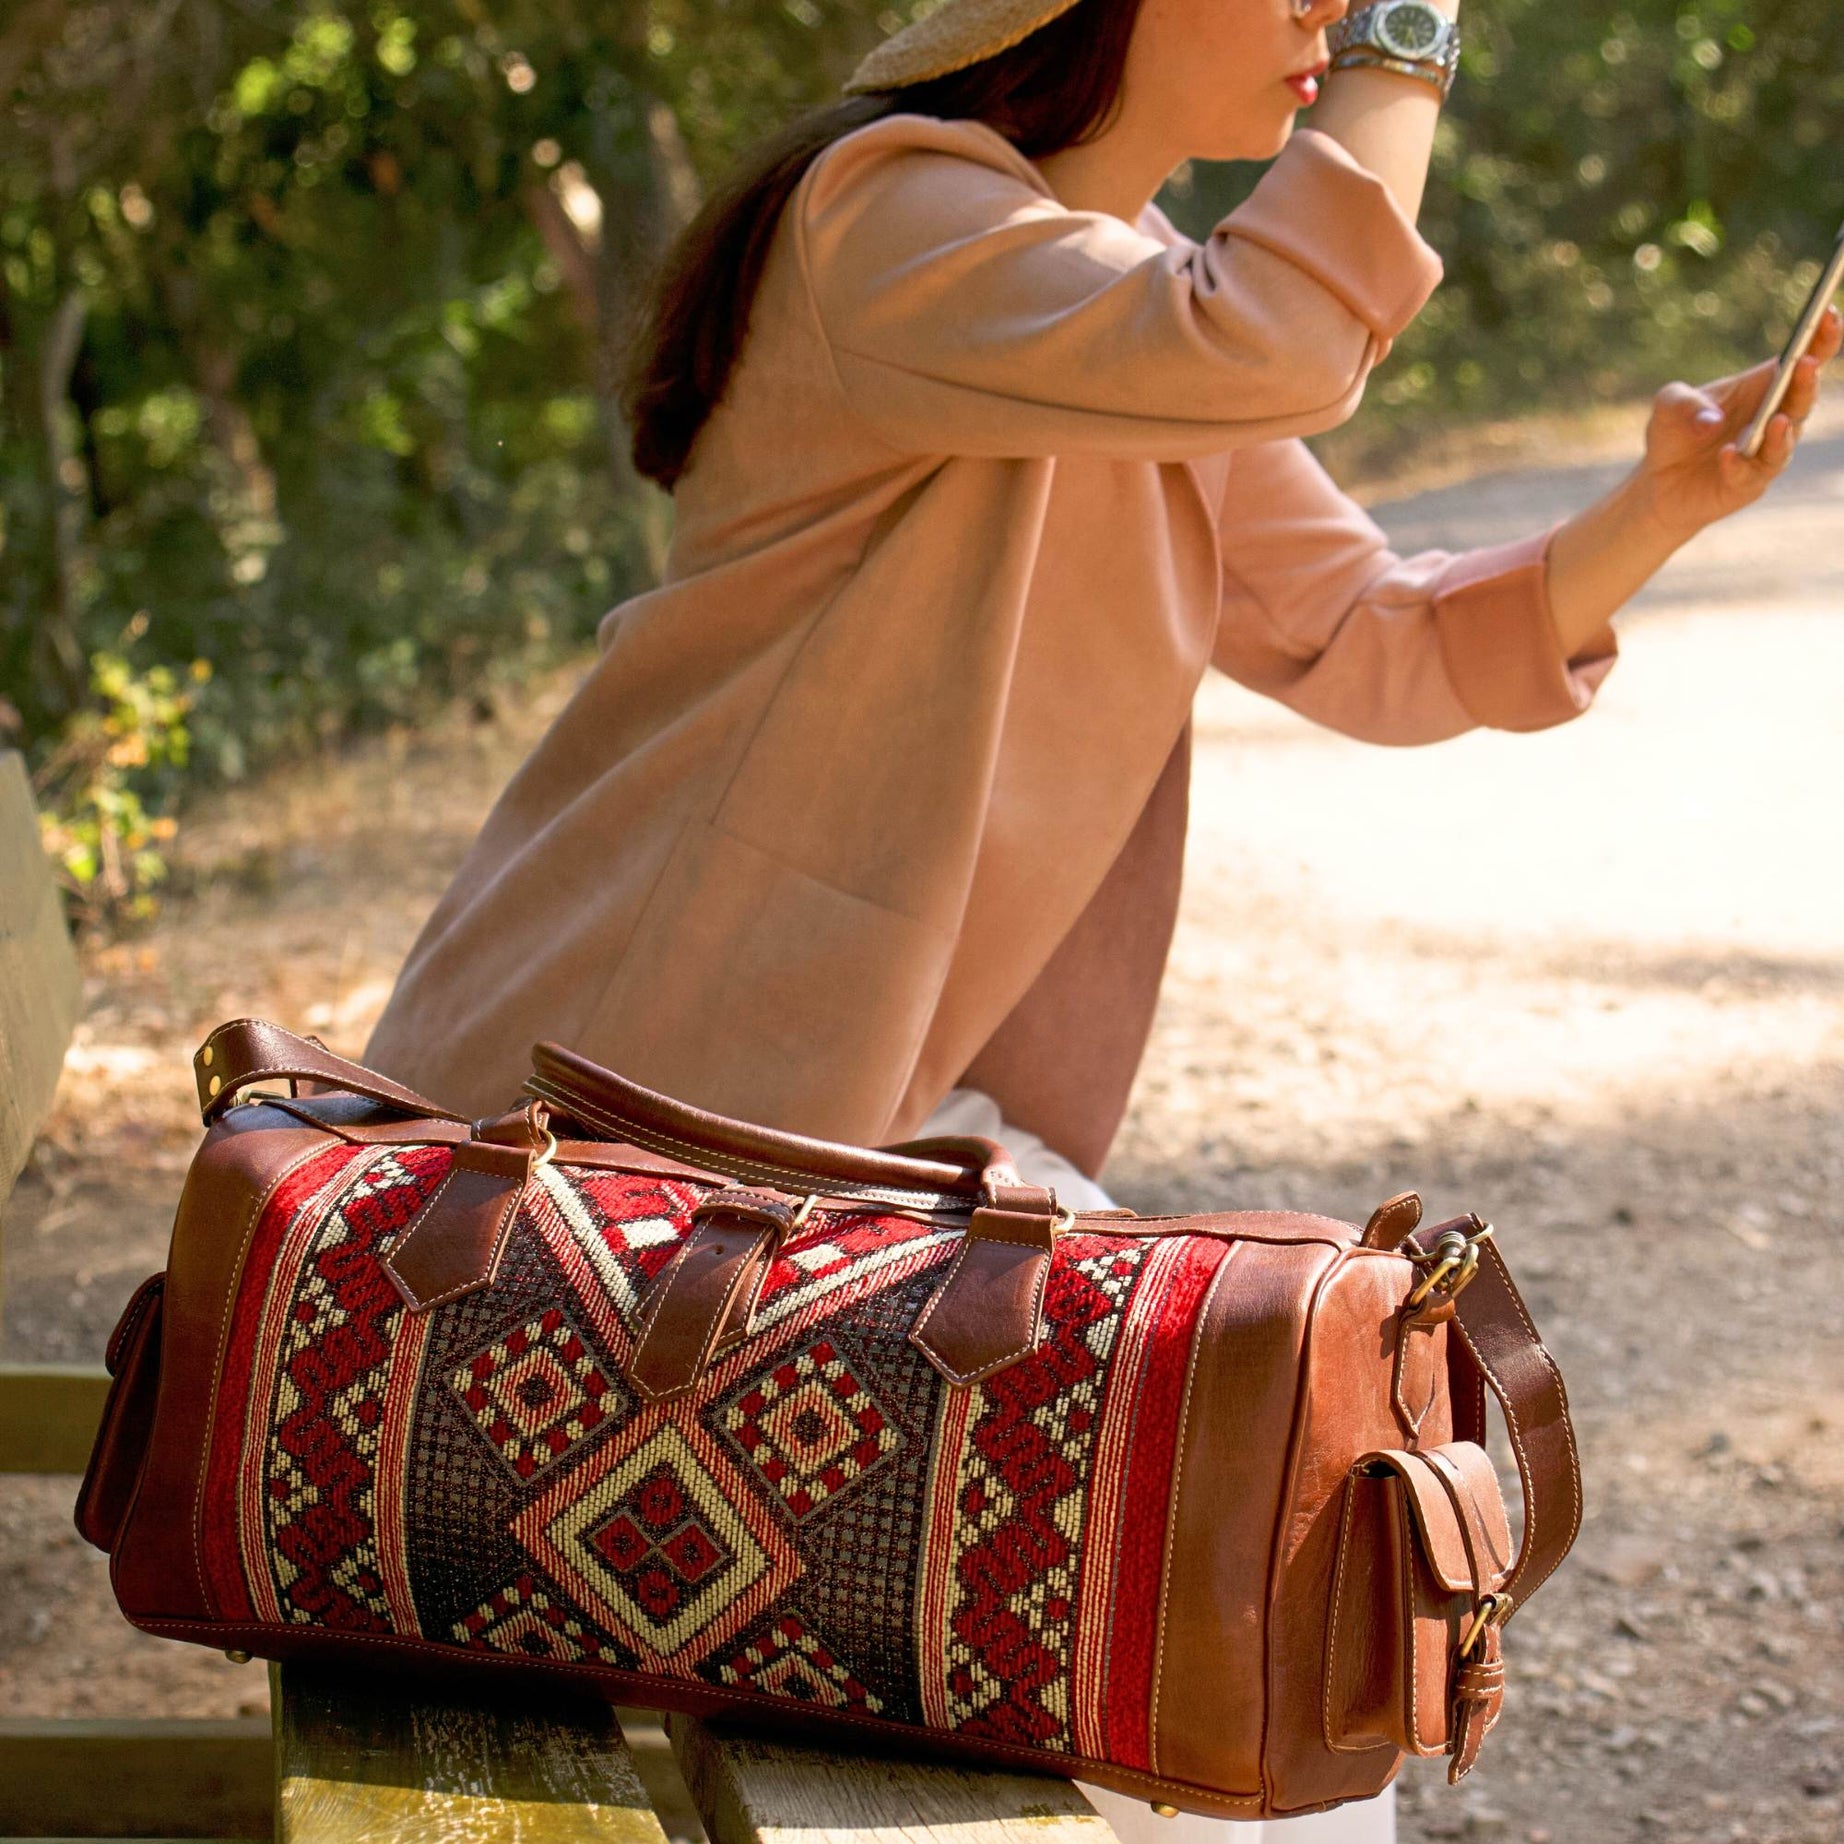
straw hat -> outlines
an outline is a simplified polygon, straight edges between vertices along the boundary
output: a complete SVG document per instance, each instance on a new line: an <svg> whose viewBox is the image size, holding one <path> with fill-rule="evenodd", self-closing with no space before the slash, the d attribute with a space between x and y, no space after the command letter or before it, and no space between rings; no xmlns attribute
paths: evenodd
<svg viewBox="0 0 1844 1844"><path fill-rule="evenodd" d="M1071 8L1077 0L942 0L930 12L885 40L862 60L842 86L844 94L890 89L946 74L1005 50Z"/></svg>

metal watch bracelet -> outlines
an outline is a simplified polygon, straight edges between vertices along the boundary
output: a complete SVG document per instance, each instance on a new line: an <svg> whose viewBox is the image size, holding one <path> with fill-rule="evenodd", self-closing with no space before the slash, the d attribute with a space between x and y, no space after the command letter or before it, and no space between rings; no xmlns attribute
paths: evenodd
<svg viewBox="0 0 1844 1844"><path fill-rule="evenodd" d="M1396 58L1378 51L1355 47L1336 54L1330 60L1328 70L1333 71L1349 68L1379 69L1417 78L1433 87L1444 102L1451 91L1455 77L1451 71L1438 64Z"/></svg>

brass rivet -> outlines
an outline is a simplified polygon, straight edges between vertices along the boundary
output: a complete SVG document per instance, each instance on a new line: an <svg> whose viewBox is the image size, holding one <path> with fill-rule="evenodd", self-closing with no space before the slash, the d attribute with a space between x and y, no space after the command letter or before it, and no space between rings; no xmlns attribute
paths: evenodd
<svg viewBox="0 0 1844 1844"><path fill-rule="evenodd" d="M1176 1818L1179 1814L1178 1808L1168 1804L1153 1802L1150 1808L1154 1814L1162 1818L1169 1819Z"/></svg>
<svg viewBox="0 0 1844 1844"><path fill-rule="evenodd" d="M203 1066L209 1067L213 1061L214 1055L213 1047L208 1044L202 1051L200 1060Z"/></svg>
<svg viewBox="0 0 1844 1844"><path fill-rule="evenodd" d="M249 1652L238 1649L226 1649L223 1655L233 1664L244 1665L252 1662L252 1656Z"/></svg>
<svg viewBox="0 0 1844 1844"><path fill-rule="evenodd" d="M222 1079L215 1075L210 1078L208 1086L208 1094L214 1097L219 1093L222 1087Z"/></svg>

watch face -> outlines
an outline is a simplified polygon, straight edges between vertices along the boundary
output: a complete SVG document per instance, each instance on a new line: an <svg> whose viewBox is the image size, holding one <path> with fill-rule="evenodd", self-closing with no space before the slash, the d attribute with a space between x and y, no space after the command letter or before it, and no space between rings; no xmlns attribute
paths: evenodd
<svg viewBox="0 0 1844 1844"><path fill-rule="evenodd" d="M1444 16L1421 0L1399 0L1398 4L1388 6L1378 16L1375 30L1378 39L1390 53L1409 59L1424 59L1430 56L1441 35L1445 23Z"/></svg>

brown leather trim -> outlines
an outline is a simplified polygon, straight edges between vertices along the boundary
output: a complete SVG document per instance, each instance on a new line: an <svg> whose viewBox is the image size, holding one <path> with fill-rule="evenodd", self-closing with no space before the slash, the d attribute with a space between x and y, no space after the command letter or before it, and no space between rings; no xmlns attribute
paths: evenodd
<svg viewBox="0 0 1844 1844"><path fill-rule="evenodd" d="M1473 1768L1483 1739L1496 1724L1502 1711L1506 1677L1501 1650L1503 1640L1496 1624L1485 1631L1480 1655L1463 1662L1455 1674L1452 1723L1452 1755L1448 1776L1449 1784L1458 1784Z"/></svg>
<svg viewBox="0 0 1844 1844"><path fill-rule="evenodd" d="M1512 1565L1514 1553L1505 1506L1490 1456L1476 1444L1457 1441L1429 1450L1421 1457L1441 1475L1460 1519L1470 1567L1475 1583L1489 1589L1501 1590Z"/></svg>
<svg viewBox="0 0 1844 1844"><path fill-rule="evenodd" d="M548 1135L542 1104L534 1101L495 1119L475 1123L474 1137L457 1147L442 1180L382 1258L383 1269L412 1311L421 1311L487 1287L497 1273L526 1186L537 1161L556 1151L556 1142Z"/></svg>
<svg viewBox="0 0 1844 1844"><path fill-rule="evenodd" d="M1218 1267L1196 1320L1168 1520L1149 1740L1154 1769L1182 1780L1244 1786L1260 1784L1269 1563L1286 1459L1284 1433L1293 1422L1307 1300L1339 1254L1322 1242L1244 1243L1233 1246Z"/></svg>
<svg viewBox="0 0 1844 1844"><path fill-rule="evenodd" d="M951 1384L959 1386L982 1380L1027 1357L1042 1340L1042 1301L1052 1263L1056 1231L1056 1206L1050 1190L1008 1186L995 1191L995 1206L975 1209L949 1272L921 1310L910 1332L910 1341Z"/></svg>
<svg viewBox="0 0 1844 1844"><path fill-rule="evenodd" d="M204 1467L230 1314L247 1246L266 1199L289 1170L335 1143L327 1133L307 1127L275 1108L249 1105L230 1110L208 1133L189 1169L175 1225L163 1299L163 1329L159 1387L145 1467L113 1555L111 1574L118 1600L131 1617L170 1615L205 1619L212 1613L201 1568L199 1532Z"/></svg>
<svg viewBox="0 0 1844 1844"><path fill-rule="evenodd" d="M208 1126L230 1108L242 1088L269 1080L312 1081L418 1115L461 1121L462 1117L381 1074L336 1056L315 1040L302 1037L262 1019L238 1019L218 1026L195 1054L193 1067L201 1116Z"/></svg>
<svg viewBox="0 0 1844 1844"><path fill-rule="evenodd" d="M1378 1463L1385 1464L1401 1479L1425 1562L1436 1584L1450 1594L1478 1593L1491 1583L1475 1578L1474 1557L1461 1522L1462 1514L1457 1494L1424 1454L1400 1452L1377 1458Z"/></svg>
<svg viewBox="0 0 1844 1844"><path fill-rule="evenodd" d="M932 1731L916 1725L800 1703L770 1693L722 1690L688 1680L630 1672L603 1665L514 1656L410 1637L298 1627L129 1616L142 1631L217 1648L235 1647L265 1658L323 1658L365 1668L392 1665L434 1673L451 1682L456 1674L512 1672L516 1680L539 1678L591 1686L614 1702L709 1717L739 1716L754 1730L768 1728L810 1738L828 1730L851 1736L859 1744L940 1758L997 1762L1101 1785L1122 1793L1209 1816L1249 1820L1265 1816L1260 1795L1203 1786L1061 1752Z"/></svg>
<svg viewBox="0 0 1844 1844"><path fill-rule="evenodd" d="M1524 1531L1516 1562L1504 1585L1516 1611L1567 1555L1581 1526L1582 1496L1578 1454L1562 1376L1540 1337L1495 1242L1482 1242L1477 1273L1455 1301L1454 1328L1501 1405L1524 1494ZM1413 1238L1416 1245L1428 1249L1445 1225L1436 1225ZM1447 1434L1423 1438L1424 1447L1452 1437ZM1483 1444L1480 1434L1465 1435Z"/></svg>
<svg viewBox="0 0 1844 1844"><path fill-rule="evenodd" d="M447 1172L408 1226L381 1257L381 1266L411 1311L422 1311L489 1286L496 1273L533 1164L533 1149L473 1140L456 1148Z"/></svg>
<svg viewBox="0 0 1844 1844"><path fill-rule="evenodd" d="M1362 1245L1369 1248L1387 1250L1395 1249L1418 1225L1423 1207L1421 1198L1415 1191L1411 1190L1395 1194L1375 1208L1366 1222L1361 1239Z"/></svg>
<svg viewBox="0 0 1844 1844"><path fill-rule="evenodd" d="M1442 1353L1434 1331L1453 1311L1448 1304L1444 1314L1405 1311L1398 1316L1395 1339L1396 1352L1391 1400L1405 1441L1413 1444L1446 1372L1436 1357Z"/></svg>
<svg viewBox="0 0 1844 1844"><path fill-rule="evenodd" d="M1301 1365L1302 1386L1290 1446L1290 1475L1280 1492L1280 1524L1270 1585L1265 1677L1269 1704L1263 1764L1271 1809L1278 1815L1379 1791L1398 1766L1394 1749L1337 1754L1324 1740L1326 1617L1333 1590L1340 1503L1352 1461L1366 1452L1400 1445L1392 1398L1396 1321L1417 1274L1404 1256L1359 1248L1327 1270L1310 1305ZM1421 1445L1451 1439L1449 1404L1439 1394L1422 1421ZM1451 1328L1439 1326L1434 1336L1444 1340Z"/></svg>
<svg viewBox="0 0 1844 1844"><path fill-rule="evenodd" d="M1359 1753L1402 1747L1410 1698L1406 1674L1411 1668L1412 1612L1410 1582L1411 1559L1403 1550L1408 1524L1398 1513L1399 1484L1391 1477L1360 1467L1349 1476L1340 1515L1332 1593L1328 1609L1321 1724L1327 1746L1336 1752Z"/></svg>
<svg viewBox="0 0 1844 1844"><path fill-rule="evenodd" d="M95 1547L108 1552L115 1545L144 1462L158 1384L161 1310L164 1274L156 1274L136 1289L109 1342L105 1359L112 1381L74 1509L74 1523L80 1534Z"/></svg>
<svg viewBox="0 0 1844 1844"><path fill-rule="evenodd" d="M731 1189L700 1201L693 1213L693 1228L651 1288L625 1376L643 1400L654 1401L680 1394L700 1380L726 1328L738 1320L745 1328L774 1256L794 1224L797 1210L792 1204L754 1192Z"/></svg>
<svg viewBox="0 0 1844 1844"><path fill-rule="evenodd" d="M1502 1701L1502 1671L1492 1686L1495 1645L1477 1655L1482 1668L1462 1693L1454 1685L1467 1674L1456 1647L1484 1592L1498 1588L1510 1556L1509 1534L1495 1473L1487 1453L1471 1443L1450 1443L1423 1451L1377 1451L1362 1456L1352 1469L1345 1493L1327 1638L1322 1732L1333 1751L1360 1750L1380 1742L1421 1755L1445 1754L1456 1741L1474 1751Z"/></svg>

